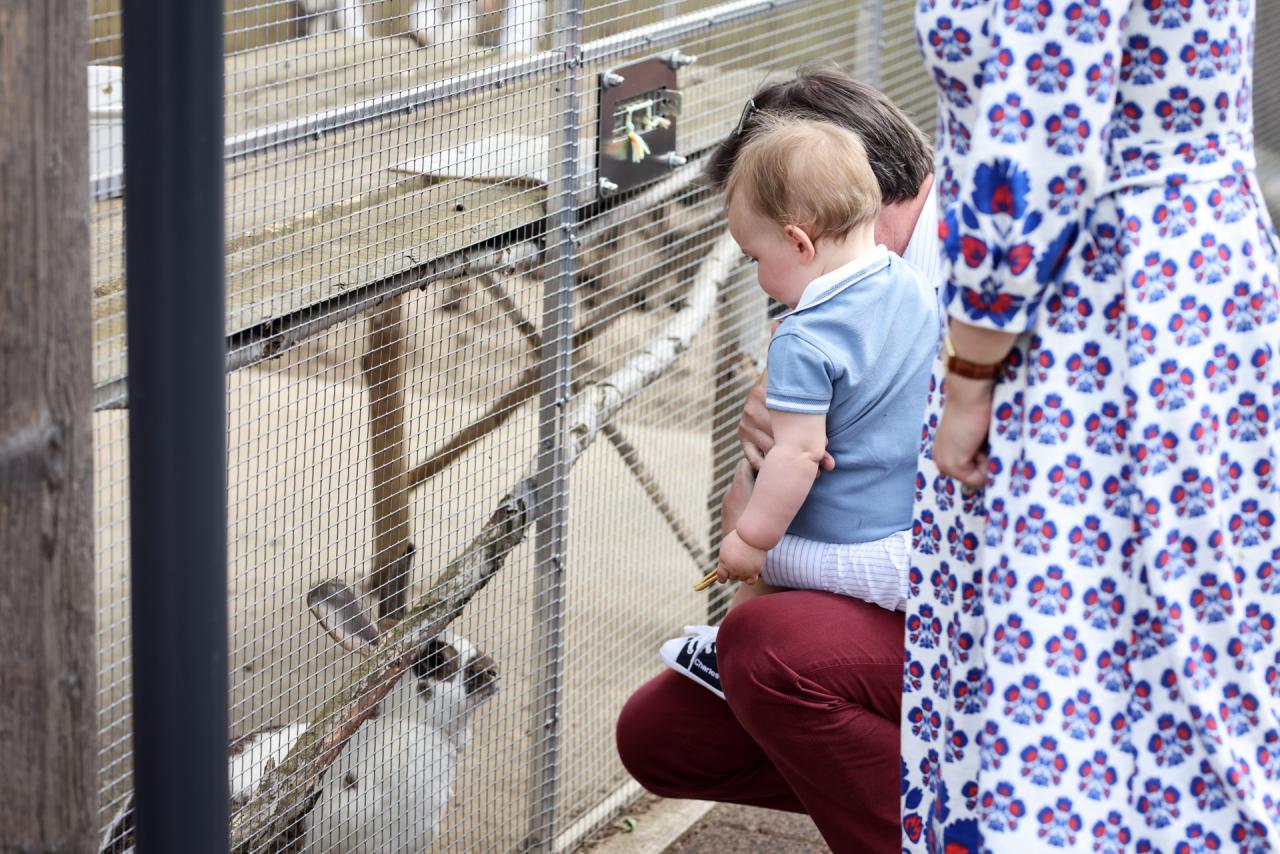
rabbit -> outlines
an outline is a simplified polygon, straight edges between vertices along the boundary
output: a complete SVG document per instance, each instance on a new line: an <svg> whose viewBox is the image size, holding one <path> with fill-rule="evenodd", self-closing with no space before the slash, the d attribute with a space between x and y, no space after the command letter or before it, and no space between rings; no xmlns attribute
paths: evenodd
<svg viewBox="0 0 1280 854"><path fill-rule="evenodd" d="M275 841L282 850L361 852L420 851L432 844L450 795L459 754L467 742L469 715L498 691L497 670L491 658L458 634L447 631L419 643L414 661L379 704L375 712L348 740L319 783L313 807L297 828L297 838ZM252 798L263 776L284 758L309 726L304 721L258 730L232 745L228 772L233 810L243 808ZM329 580L314 587L307 600L322 626L345 648L366 653L380 642L378 630L348 586ZM105 854L131 854L134 849L133 799L131 795L112 823L99 848Z"/></svg>
<svg viewBox="0 0 1280 854"><path fill-rule="evenodd" d="M417 0L410 11L409 32L421 46L448 44L472 39L475 35L480 19L501 11L502 23L497 39L498 53L502 56L536 51L545 12L545 0L462 0Z"/></svg>
<svg viewBox="0 0 1280 854"><path fill-rule="evenodd" d="M468 720L472 711L496 692L496 669L491 659L463 637L448 631L421 643L411 667L381 702L377 717L353 734L329 770L316 803L307 820L307 848L353 852L422 851L433 841L450 794L459 753L468 740ZM372 627L347 588L331 583L315 588L309 598L327 629L344 645L352 644L352 629L364 634L354 643L368 643Z"/></svg>
<svg viewBox="0 0 1280 854"><path fill-rule="evenodd" d="M367 35L361 5L363 0L298 0L300 11L303 16L306 35L310 36L332 30L343 32L356 39L362 39Z"/></svg>

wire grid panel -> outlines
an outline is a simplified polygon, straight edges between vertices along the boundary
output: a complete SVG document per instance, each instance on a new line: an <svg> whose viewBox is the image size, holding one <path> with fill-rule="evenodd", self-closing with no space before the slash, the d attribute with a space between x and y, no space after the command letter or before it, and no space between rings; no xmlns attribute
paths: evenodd
<svg viewBox="0 0 1280 854"><path fill-rule="evenodd" d="M232 787L238 819L255 820L254 790L327 706L351 694L363 658L324 633L307 599L320 581L344 582L393 633L394 611L383 599L408 572L407 601L427 599L511 490L539 477L546 408L538 403L554 355L567 356L566 392L589 391L688 309L690 283L718 233L719 202L697 182L701 156L733 126L744 97L768 74L838 49L836 3L680 3L637 12L588 4L581 19L557 16L542 2L420 4L229 2L226 15L228 441ZM313 762L278 784L285 797L320 794L281 837L251 840L243 850L498 850L572 847L591 825L590 814L625 782L609 736L622 695L653 670L655 642L708 607L688 589L710 553L711 404L727 349L709 312L670 371L612 421L567 477L542 488L563 501L568 525L534 536L533 525L455 622L448 649L425 649L321 777ZM128 637L127 400L124 393L123 159L117 134L94 144L95 374L98 402L102 817L107 849L126 850L131 758ZM704 58L680 77L686 101L680 148L694 161L649 196L595 203L595 79L606 68L677 47ZM121 89L117 9L104 1L93 6L94 83L118 103ZM547 336L547 305L558 289L571 312L570 335ZM548 598L546 544L563 549L564 590ZM547 227L557 208L582 221L577 245ZM728 23L713 28L695 11L727 7ZM589 60L579 68L563 60L577 50ZM548 626L558 620L566 631L549 643Z"/></svg>
<svg viewBox="0 0 1280 854"><path fill-rule="evenodd" d="M313 761L280 783L285 794L321 793L315 809L293 822L289 836L245 844L242 850L453 850L570 849L633 793L613 751L612 723L625 697L656 670L658 643L724 604L693 593L690 584L714 557L717 503L737 454L734 430L742 394L759 369L766 333L765 306L745 269L717 284L716 307L665 374L613 416L568 472L548 481L546 386L586 395L692 308L699 272L722 229L721 201L697 179L703 155L735 125L744 99L761 83L813 60L833 60L888 92L929 131L936 103L916 53L909 0L632 3L586 0L579 17L538 0L288 0L226 0L228 442L232 785L240 818L254 812L253 789L327 706L352 694L364 659L323 631L307 600L317 583L336 580L359 592L374 618L407 576L407 602L429 600L506 496L534 477L543 500L562 503L566 524L536 533L533 519L451 628L464 639L424 650L322 776ZM92 0L91 43L94 305L102 820L109 847L124 850L125 834L112 835L130 792L127 434L118 3ZM594 162L597 74L677 47L700 61L680 70L679 149L691 162L652 187L598 203ZM1258 99L1263 182L1280 178L1280 112ZM1259 59L1257 92L1280 83L1280 68ZM570 334L550 334L557 304L570 308ZM554 228L567 209L577 233Z"/></svg>

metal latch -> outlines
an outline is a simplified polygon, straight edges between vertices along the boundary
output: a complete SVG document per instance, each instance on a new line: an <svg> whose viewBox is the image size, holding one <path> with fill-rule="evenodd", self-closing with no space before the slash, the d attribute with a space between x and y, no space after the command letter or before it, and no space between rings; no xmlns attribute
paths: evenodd
<svg viewBox="0 0 1280 854"><path fill-rule="evenodd" d="M677 125L683 102L676 78L678 68L693 61L693 57L674 51L667 55L604 71L599 75L598 160L599 191L604 195L637 186L660 177L687 160L677 151Z"/></svg>

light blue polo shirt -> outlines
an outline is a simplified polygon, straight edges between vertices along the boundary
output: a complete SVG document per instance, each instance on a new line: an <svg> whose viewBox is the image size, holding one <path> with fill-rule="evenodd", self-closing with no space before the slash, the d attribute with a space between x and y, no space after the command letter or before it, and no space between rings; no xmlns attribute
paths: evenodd
<svg viewBox="0 0 1280 854"><path fill-rule="evenodd" d="M771 410L826 415L827 449L837 463L834 471L820 473L787 533L827 543L869 542L910 527L921 423L940 330L937 290L916 268L883 246L811 282L794 311L783 319L769 345L766 405Z"/></svg>

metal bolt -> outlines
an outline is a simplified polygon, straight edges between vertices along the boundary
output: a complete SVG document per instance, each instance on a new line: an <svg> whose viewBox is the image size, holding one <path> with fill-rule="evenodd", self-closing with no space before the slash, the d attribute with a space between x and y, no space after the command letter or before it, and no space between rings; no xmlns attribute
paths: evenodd
<svg viewBox="0 0 1280 854"><path fill-rule="evenodd" d="M688 162L688 158L673 151L661 156L660 160L669 168L676 168L684 165Z"/></svg>
<svg viewBox="0 0 1280 854"><path fill-rule="evenodd" d="M616 87L625 83L625 77L614 72L610 71L606 71L601 74L601 85L607 89Z"/></svg>
<svg viewBox="0 0 1280 854"><path fill-rule="evenodd" d="M697 57L690 55L684 53L678 49L674 49L663 57L664 61L674 70L697 62Z"/></svg>
<svg viewBox="0 0 1280 854"><path fill-rule="evenodd" d="M603 195L610 194L617 191L619 188L616 183L607 178L600 178L598 186L599 192Z"/></svg>

